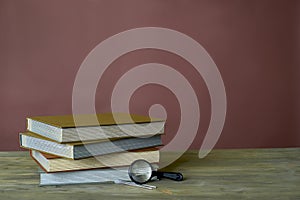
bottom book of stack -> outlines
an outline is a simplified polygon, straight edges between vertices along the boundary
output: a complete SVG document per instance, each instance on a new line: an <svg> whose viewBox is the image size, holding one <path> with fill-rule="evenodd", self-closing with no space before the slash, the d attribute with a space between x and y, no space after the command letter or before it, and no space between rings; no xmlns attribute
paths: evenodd
<svg viewBox="0 0 300 200"><path fill-rule="evenodd" d="M128 175L128 167L120 167L122 168L118 168L112 169L114 168L101 169L85 170L79 171L63 172L47 173L39 169L40 173L40 186L51 185L58 185L75 184L90 183L94 183L113 182L119 179L123 180L130 181L130 179Z"/></svg>
<svg viewBox="0 0 300 200"><path fill-rule="evenodd" d="M128 174L128 167L133 161L138 159L142 159L146 160L153 165L154 169L158 169L159 155L159 150L155 148L149 148L151 149L146 149L129 152L124 152L104 155L77 160L73 160L43 153L35 150L31 150L30 154L33 159L37 162L42 169L39 170L40 176L40 186L51 185L81 184L82 183L92 183L113 182L117 180L121 180L130 181Z"/></svg>

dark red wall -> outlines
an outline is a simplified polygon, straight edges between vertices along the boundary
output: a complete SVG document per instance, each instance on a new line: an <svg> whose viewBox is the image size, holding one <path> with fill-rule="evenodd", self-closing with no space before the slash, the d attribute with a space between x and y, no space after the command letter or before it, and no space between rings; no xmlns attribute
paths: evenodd
<svg viewBox="0 0 300 200"><path fill-rule="evenodd" d="M296 8L297 8L296 20L298 20L295 22L299 25L295 27L295 32L297 35L297 40L295 40L295 49L294 54L296 65L296 71L294 75L294 80L295 80L294 84L295 90L295 101L294 116L295 114L294 120L296 128L296 130L295 130L297 134L295 136L295 140L300 141L300 117L300 77L299 79L300 75L300 1L298 1L297 4Z"/></svg>
<svg viewBox="0 0 300 200"><path fill-rule="evenodd" d="M164 27L181 31L201 43L212 57L219 68L225 84L228 101L228 110L225 126L217 146L218 148L257 147L279 147L300 146L299 127L297 123L300 119L299 64L300 39L299 20L299 0L232 0L228 1L220 0L128 0L124 1L110 0L28 0L24 1L14 0L0 0L0 108L1 112L0 119L0 150L18 150L18 132L25 130L25 116L67 114L72 112L72 88L77 71L84 58L97 44L110 36L131 28L150 26ZM106 76L100 83L96 98L98 112L109 111L110 96L113 85L124 72L136 65L149 62L158 62L172 66L186 76L197 92L201 108L201 126L198 135L191 148L196 149L200 147L210 118L210 102L207 89L201 77L197 76L190 65L184 60L170 53L154 50L141 50L122 56L111 65ZM171 92L165 88L157 86L146 86L137 91L132 98L130 107L133 112L146 113L149 106L154 103L162 103L168 111L167 143L172 137L177 127L179 116L178 103Z"/></svg>

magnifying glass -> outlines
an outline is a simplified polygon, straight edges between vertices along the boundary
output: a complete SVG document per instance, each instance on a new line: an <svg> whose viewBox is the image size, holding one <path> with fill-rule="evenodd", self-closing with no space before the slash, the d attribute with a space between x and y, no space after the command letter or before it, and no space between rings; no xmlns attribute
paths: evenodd
<svg viewBox="0 0 300 200"><path fill-rule="evenodd" d="M153 168L151 164L145 160L141 159L134 161L130 166L128 172L130 179L134 182L138 184L142 184L146 183L152 179L152 177L156 177L155 176L159 179L164 178L170 179L176 181L181 181L183 180L183 176L181 173L173 172L161 172L153 170Z"/></svg>

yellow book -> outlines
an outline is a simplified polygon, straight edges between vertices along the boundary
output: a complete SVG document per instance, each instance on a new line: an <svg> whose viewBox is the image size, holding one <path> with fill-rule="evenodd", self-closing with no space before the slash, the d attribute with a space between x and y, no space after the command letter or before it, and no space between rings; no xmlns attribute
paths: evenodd
<svg viewBox="0 0 300 200"><path fill-rule="evenodd" d="M128 166L134 161L138 159L142 159L146 160L151 163L159 163L159 153L158 149L154 148L149 149L145 149L138 151L115 153L92 157L84 159L76 160L72 160L64 158L43 153L39 152L40 151L31 150L31 157L41 166L44 171L49 172L71 171L78 170L97 169L101 168L114 167Z"/></svg>
<svg viewBox="0 0 300 200"><path fill-rule="evenodd" d="M32 132L60 143L74 142L79 141L84 141L115 138L138 137L156 134L163 134L164 130L165 120L156 118L151 118L147 116L143 116L139 115L122 113L107 113L103 114L91 115L81 115L47 116L27 117L27 129Z"/></svg>

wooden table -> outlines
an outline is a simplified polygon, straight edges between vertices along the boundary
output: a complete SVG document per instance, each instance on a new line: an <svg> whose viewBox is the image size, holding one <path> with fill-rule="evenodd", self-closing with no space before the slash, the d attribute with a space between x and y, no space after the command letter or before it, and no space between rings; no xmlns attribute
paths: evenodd
<svg viewBox="0 0 300 200"><path fill-rule="evenodd" d="M232 200L236 199L240 200L249 199L278 199L282 200L287 199L300 199L300 148L287 148L283 149L250 149L228 150L214 150L205 159L198 159L196 151L192 152L188 152L173 164L166 170L178 171L182 172L186 179L182 182L175 182L167 180L156 181L150 184L158 186L158 189L152 191L128 186L112 184L113 183L57 186L49 186L39 187L39 176L37 172L37 165L32 161L27 152L0 152L0 199L56 199L81 199L85 200L92 199L217 199Z"/></svg>

